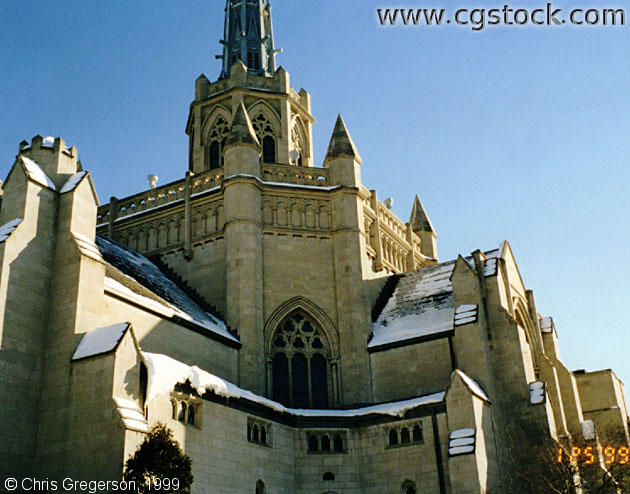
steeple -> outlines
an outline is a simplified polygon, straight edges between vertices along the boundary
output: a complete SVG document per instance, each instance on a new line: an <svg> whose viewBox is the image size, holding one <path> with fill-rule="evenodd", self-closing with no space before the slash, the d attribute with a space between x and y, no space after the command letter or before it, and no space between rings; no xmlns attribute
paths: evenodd
<svg viewBox="0 0 630 494"><path fill-rule="evenodd" d="M223 60L223 65L220 80L231 76L231 66L239 60L247 66L248 72L257 75L272 76L276 69L275 62L275 54L281 50L274 50L273 39L273 33L271 17L271 6L269 0L226 0L225 17L224 39L220 41L223 46L223 54L216 57Z"/></svg>

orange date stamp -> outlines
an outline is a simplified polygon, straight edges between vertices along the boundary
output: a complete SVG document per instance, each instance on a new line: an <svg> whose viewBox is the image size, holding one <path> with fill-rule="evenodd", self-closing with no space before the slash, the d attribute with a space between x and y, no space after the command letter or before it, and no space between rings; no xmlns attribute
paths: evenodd
<svg viewBox="0 0 630 494"><path fill-rule="evenodd" d="M567 463L589 465L599 463L599 453L598 448L591 446L581 448L576 446L570 449L558 448L557 463ZM630 466L630 448L626 446L617 447L611 446L602 446L600 450L603 463L607 466L616 465L614 464Z"/></svg>

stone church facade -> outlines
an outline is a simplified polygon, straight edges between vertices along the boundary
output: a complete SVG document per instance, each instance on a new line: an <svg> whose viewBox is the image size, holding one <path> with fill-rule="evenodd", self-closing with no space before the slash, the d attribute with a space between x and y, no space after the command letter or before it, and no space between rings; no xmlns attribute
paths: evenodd
<svg viewBox="0 0 630 494"><path fill-rule="evenodd" d="M61 138L24 141L3 187L0 214L0 427L0 476L119 480L123 465L153 424L166 422L192 461L195 493L479 493L492 491L506 470L510 428L534 425L556 440L598 442L597 430L617 428L628 438L628 413L622 384L612 371L572 372L561 362L553 319L539 315L532 292L526 289L508 242L443 263L438 260L435 228L417 197L407 223L396 217L361 180L362 161L342 118L337 119L323 165L313 163L311 99L305 89L293 90L288 73L276 64L269 2L227 0L221 76L213 83L202 75L196 81L187 127L190 145L188 170L181 180L100 205L90 176Z"/></svg>

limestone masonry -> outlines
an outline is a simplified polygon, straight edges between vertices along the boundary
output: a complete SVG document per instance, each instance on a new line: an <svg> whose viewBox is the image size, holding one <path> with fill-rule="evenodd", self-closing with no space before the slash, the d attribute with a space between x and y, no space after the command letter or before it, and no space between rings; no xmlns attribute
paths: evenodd
<svg viewBox="0 0 630 494"><path fill-rule="evenodd" d="M293 90L287 71L276 67L270 4L264 1L227 0L221 74L213 83L203 75L197 79L186 130L190 144L187 173L181 180L99 206L92 179L62 139L37 137L23 143L2 189L0 225L0 476L119 480L124 463L156 422L167 423L192 461L195 493L494 493L511 467L508 460L512 432L537 429L563 444L598 443L598 431L617 429L628 439L628 413L622 384L612 371L572 372L561 362L553 319L538 314L532 292L526 289L508 242L443 262L438 261L435 229L417 196L408 222L401 221L361 181L362 161L341 116L337 120L323 164L313 163L311 100L305 89Z"/></svg>

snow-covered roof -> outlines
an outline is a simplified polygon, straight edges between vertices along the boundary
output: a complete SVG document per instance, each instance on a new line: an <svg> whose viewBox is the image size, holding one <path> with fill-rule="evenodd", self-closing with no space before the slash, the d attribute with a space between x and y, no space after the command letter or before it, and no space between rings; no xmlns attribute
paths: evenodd
<svg viewBox="0 0 630 494"><path fill-rule="evenodd" d="M133 283L125 283L125 279L115 280L110 280L110 287L114 285L111 281L117 283L116 287L125 298L133 297L135 302L152 310L156 309L148 304L159 306L167 311L159 311L162 315L171 314L166 317L178 317L233 342L238 343L238 339L228 332L226 324L222 320L206 311L198 304L152 262L144 256L105 237L97 234L96 239L96 244L106 262L113 266L124 275L126 279L130 279L145 288L155 296L157 300L150 299L139 293L134 292Z"/></svg>
<svg viewBox="0 0 630 494"><path fill-rule="evenodd" d="M171 392L176 384L189 382L192 387L201 395L208 391L227 398L244 399L269 408L277 412L304 417L356 417L377 414L402 417L409 410L421 405L436 404L444 401L445 392L440 392L402 401L380 404L349 410L326 410L296 409L288 408L279 403L242 389L227 381L205 371L196 366L190 366L165 355L142 352L142 356L147 367L148 375L147 401L150 402L157 397Z"/></svg>
<svg viewBox="0 0 630 494"><path fill-rule="evenodd" d="M21 217L10 221L6 223L0 227L0 243L6 241L13 232L22 221Z"/></svg>
<svg viewBox="0 0 630 494"><path fill-rule="evenodd" d="M41 166L31 159L25 156L20 155L20 160L21 159L29 178L43 186L51 189L52 190L56 191L55 185L52 181L46 174L41 167Z"/></svg>
<svg viewBox="0 0 630 494"><path fill-rule="evenodd" d="M98 328L84 335L72 358L73 361L107 353L113 351L118 345L129 326L128 321L110 326Z"/></svg>
<svg viewBox="0 0 630 494"><path fill-rule="evenodd" d="M367 346L371 348L392 343L453 330L454 303L450 278L456 261L451 261L423 268L405 275L401 277L392 295L372 328L373 337Z"/></svg>
<svg viewBox="0 0 630 494"><path fill-rule="evenodd" d="M373 336L368 345L370 349L447 332L453 330L455 313L452 285L450 280L456 261L452 260L432 266L424 267L401 276L394 291L378 318L373 324L372 329ZM483 253L488 259L484 264L484 276L496 275L497 263L496 259L501 255L501 248ZM471 317L456 317L458 325L476 320L476 306L474 314L465 314ZM464 259L475 269L473 258L469 256Z"/></svg>
<svg viewBox="0 0 630 494"><path fill-rule="evenodd" d="M88 172L84 170L77 173L71 176L66 182L61 189L60 192L62 194L69 192L75 189L76 187L85 176Z"/></svg>

